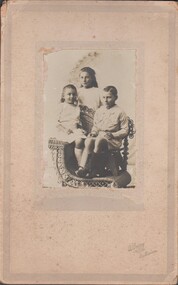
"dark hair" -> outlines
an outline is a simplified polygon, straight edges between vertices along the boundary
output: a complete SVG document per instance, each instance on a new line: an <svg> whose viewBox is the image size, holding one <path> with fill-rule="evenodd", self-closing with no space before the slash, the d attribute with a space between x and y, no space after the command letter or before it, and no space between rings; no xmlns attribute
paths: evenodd
<svg viewBox="0 0 178 285"><path fill-rule="evenodd" d="M96 80L96 74L94 70L92 68L88 67L83 67L80 71L80 75L82 72L86 72L91 76L92 82L91 87L98 87L98 84ZM79 86L82 87L82 86L83 85Z"/></svg>
<svg viewBox="0 0 178 285"><path fill-rule="evenodd" d="M68 87L69 88L74 90L76 95L75 98L75 103L77 103L77 99L78 95L76 87L72 84L67 84L69 85L64 86L62 91L61 100L59 101L64 102L65 101L64 96L65 91Z"/></svg>
<svg viewBox="0 0 178 285"><path fill-rule="evenodd" d="M108 86L104 88L105 93L106 92L110 92L117 100L118 96L118 92L117 89L113 86Z"/></svg>

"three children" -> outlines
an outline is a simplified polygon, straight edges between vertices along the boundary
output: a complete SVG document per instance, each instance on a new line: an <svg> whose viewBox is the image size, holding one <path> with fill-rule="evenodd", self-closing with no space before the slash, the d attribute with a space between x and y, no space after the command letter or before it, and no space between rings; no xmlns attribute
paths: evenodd
<svg viewBox="0 0 178 285"><path fill-rule="evenodd" d="M75 172L78 177L86 177L87 174L93 172L94 166L100 152L110 149L117 149L122 145L122 140L128 133L128 119L126 115L115 102L118 98L117 89L113 86L108 86L104 89L102 94L92 92L97 89L97 83L94 70L88 67L81 69L80 77L81 87L78 93L75 86L70 84L64 87L59 110L59 123L58 127L61 140L70 143L75 142L75 147L74 151L79 166L78 170ZM78 105L87 103L89 108L92 108L96 111L94 116L93 127L90 133L86 137L86 132L81 127L82 125L80 121L80 109ZM86 168L89 157L91 162L89 169ZM80 93L81 89L82 90L92 91Z"/></svg>

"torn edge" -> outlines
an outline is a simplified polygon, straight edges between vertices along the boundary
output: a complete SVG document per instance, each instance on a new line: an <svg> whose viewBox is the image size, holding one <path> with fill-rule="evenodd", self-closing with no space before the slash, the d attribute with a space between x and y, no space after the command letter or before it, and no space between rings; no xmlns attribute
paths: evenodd
<svg viewBox="0 0 178 285"><path fill-rule="evenodd" d="M178 1L176 0L168 2L169 5L174 8L178 11Z"/></svg>
<svg viewBox="0 0 178 285"><path fill-rule="evenodd" d="M1 17L5 17L6 16L7 8L8 0L0 0L0 5L1 13ZM2 23L1 24L2 26Z"/></svg>
<svg viewBox="0 0 178 285"><path fill-rule="evenodd" d="M15 0L0 0L0 5L1 13L1 17L5 17L7 13L7 9L9 4L11 3L15 3L17 1Z"/></svg>
<svg viewBox="0 0 178 285"><path fill-rule="evenodd" d="M47 55L51 53L56 52L55 48L53 47L49 48L41 47L39 50L39 52L41 52L45 55Z"/></svg>
<svg viewBox="0 0 178 285"><path fill-rule="evenodd" d="M8 1L6 0L0 0L0 7L5 3Z"/></svg>

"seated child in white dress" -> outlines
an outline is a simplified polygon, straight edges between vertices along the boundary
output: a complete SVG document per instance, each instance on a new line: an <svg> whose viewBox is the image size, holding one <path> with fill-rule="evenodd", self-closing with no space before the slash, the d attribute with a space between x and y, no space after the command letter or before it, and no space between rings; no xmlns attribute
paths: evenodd
<svg viewBox="0 0 178 285"><path fill-rule="evenodd" d="M77 175L81 177L85 177L88 172L94 173L94 169L96 161L98 160L99 156L98 156L101 151L106 151L109 149L119 149L122 143L122 139L128 134L128 118L126 115L115 102L118 99L117 90L114 86L107 86L104 90L103 94L101 99L103 104L98 110L97 108L94 118L94 124L91 132L85 141L85 146L80 163L80 167L76 172ZM86 169L86 166L89 155L91 159L90 169ZM92 177L92 175L89 176Z"/></svg>
<svg viewBox="0 0 178 285"><path fill-rule="evenodd" d="M62 94L61 101L61 102L59 106L59 118L57 127L58 131L58 139L61 141L69 143L75 142L75 146L74 150L77 161L80 163L80 161L82 153L84 146L84 141L86 137L85 132L81 129L80 124L80 109L77 105L77 90L75 86L71 84L64 86Z"/></svg>

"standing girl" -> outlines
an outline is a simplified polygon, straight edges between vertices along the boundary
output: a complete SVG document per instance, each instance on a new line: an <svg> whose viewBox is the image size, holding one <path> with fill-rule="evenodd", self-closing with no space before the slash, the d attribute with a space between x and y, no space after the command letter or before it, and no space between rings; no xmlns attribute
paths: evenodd
<svg viewBox="0 0 178 285"><path fill-rule="evenodd" d="M101 92L99 88L98 89L98 84L96 80L96 76L95 72L92 68L88 67L85 67L80 70L79 80L80 78L80 87L78 90L78 99L79 105L83 106L87 106L87 107L92 109L95 111L99 108L101 104L100 99L100 94Z"/></svg>
<svg viewBox="0 0 178 285"><path fill-rule="evenodd" d="M91 131L93 124L93 119L95 111L100 107L101 103L100 98L101 94L101 90L98 88L98 84L96 80L96 76L95 72L92 68L88 67L85 67L80 70L79 80L80 78L80 87L78 90L78 101L81 111L81 116L82 124L87 133Z"/></svg>

